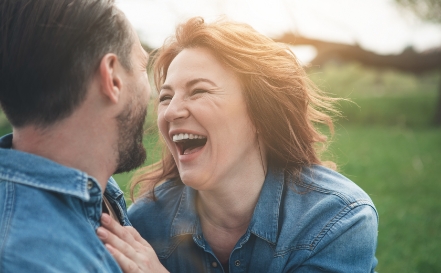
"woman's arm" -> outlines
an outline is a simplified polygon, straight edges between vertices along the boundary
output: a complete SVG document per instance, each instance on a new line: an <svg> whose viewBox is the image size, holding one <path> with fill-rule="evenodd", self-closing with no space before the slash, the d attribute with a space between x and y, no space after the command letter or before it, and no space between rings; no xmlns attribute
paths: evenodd
<svg viewBox="0 0 441 273"><path fill-rule="evenodd" d="M97 234L125 273L157 272L159 273L168 272L160 262L155 252L148 242L144 240L134 228L130 226L122 226L114 220L108 214L103 213L101 220L102 226L97 229Z"/></svg>

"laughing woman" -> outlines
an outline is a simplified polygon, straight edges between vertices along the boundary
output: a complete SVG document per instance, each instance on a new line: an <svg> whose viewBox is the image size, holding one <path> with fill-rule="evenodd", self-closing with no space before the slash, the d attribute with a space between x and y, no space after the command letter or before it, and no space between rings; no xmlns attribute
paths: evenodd
<svg viewBox="0 0 441 273"><path fill-rule="evenodd" d="M355 184L320 161L316 148L327 139L314 127L320 123L328 124L332 132L332 120L326 113L333 112L332 99L325 96L311 84L293 53L286 46L274 42L246 25L227 21L219 21L208 24L200 18L193 18L178 27L175 35L157 52L154 64L155 82L159 91L158 112L158 127L165 143L162 161L144 171L135 184L140 186L140 195L129 210L129 218L142 237L150 243L162 264L172 272L373 272L377 263L375 252L377 239L378 215L370 197Z"/></svg>

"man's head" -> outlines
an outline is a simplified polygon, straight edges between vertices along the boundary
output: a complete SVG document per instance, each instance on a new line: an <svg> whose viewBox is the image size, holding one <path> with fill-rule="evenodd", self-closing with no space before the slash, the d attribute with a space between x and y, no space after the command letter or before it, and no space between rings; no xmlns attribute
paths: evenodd
<svg viewBox="0 0 441 273"><path fill-rule="evenodd" d="M114 5L113 0L22 0L0 2L0 103L6 115L13 126L17 128L31 124L41 127L46 127L70 115L74 110L85 98L89 80L97 69L101 59L107 52L114 52L126 69L131 70L130 55L134 38L130 26L124 16Z"/></svg>
<svg viewBox="0 0 441 273"><path fill-rule="evenodd" d="M41 129L51 128L69 118L86 104L92 109L100 105L99 100L86 103L88 97L98 98L112 95L112 90L122 88L124 95L113 101L117 105L118 112L113 115L118 132L116 147L112 147L116 152L117 172L127 171L140 165L145 160L145 151L142 145L142 128L145 118L149 89L145 67L147 63L147 55L142 48L135 32L123 14L115 5L113 0L1 0L0 8L0 105L15 130L31 126ZM94 97L90 91L98 75L102 81L93 87L109 91ZM120 74L113 78L115 71ZM111 84L106 86L105 80ZM122 79L122 83L115 79Z"/></svg>
<svg viewBox="0 0 441 273"><path fill-rule="evenodd" d="M124 103L123 108L116 117L118 130L118 141L117 145L118 149L117 168L115 173L119 173L129 171L141 165L146 158L146 152L143 143L143 127L147 113L147 103L150 92L146 70L148 62L148 56L141 46L140 42L135 42L132 48L131 61L133 68L127 75L128 79L126 79L128 95L128 100Z"/></svg>

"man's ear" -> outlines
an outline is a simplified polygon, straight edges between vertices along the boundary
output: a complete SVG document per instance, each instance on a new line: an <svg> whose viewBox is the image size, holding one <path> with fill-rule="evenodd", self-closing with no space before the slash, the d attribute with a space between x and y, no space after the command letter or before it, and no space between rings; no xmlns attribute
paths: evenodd
<svg viewBox="0 0 441 273"><path fill-rule="evenodd" d="M121 69L121 65L118 60L118 58L115 54L109 53L104 56L101 60L99 67L99 71L101 90L102 94L108 98L111 102L116 103L119 101L123 84L120 73Z"/></svg>

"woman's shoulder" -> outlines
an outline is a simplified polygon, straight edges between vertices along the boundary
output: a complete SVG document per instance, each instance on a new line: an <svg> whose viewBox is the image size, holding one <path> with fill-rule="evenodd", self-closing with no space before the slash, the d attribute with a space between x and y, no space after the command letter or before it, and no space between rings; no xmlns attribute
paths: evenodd
<svg viewBox="0 0 441 273"><path fill-rule="evenodd" d="M303 218L306 214L311 221L320 221L327 223L341 217L345 218L358 213L368 213L378 221L378 213L372 200L368 194L360 187L355 183L343 175L326 167L318 165L314 165L309 167L305 167L297 178L293 178L287 184L287 188L284 202L287 215L291 215L296 218Z"/></svg>
<svg viewBox="0 0 441 273"><path fill-rule="evenodd" d="M295 256L299 263L304 263L308 257L315 256L310 262L326 262L329 257L352 256L355 262L357 255L364 258L367 263L376 263L374 255L376 245L378 226L378 215L374 205L369 195L349 179L335 171L322 166L314 165L303 170L297 179L293 178L287 183L284 198L281 204L281 226L276 251L280 253L292 252L296 250L305 250L302 255ZM341 246L345 246L345 251L341 251ZM334 255L340 251L342 255Z"/></svg>
<svg viewBox="0 0 441 273"><path fill-rule="evenodd" d="M345 176L329 168L319 165L312 165L312 166L303 168L299 178L295 182L296 188L302 191L312 191L322 195L323 198L333 198L335 197L341 200L346 205L358 203L365 203L374 206L370 197L362 188Z"/></svg>
<svg viewBox="0 0 441 273"><path fill-rule="evenodd" d="M129 207L128 212L131 218L135 217L137 214L142 213L148 212L150 210L154 210L159 209L167 205L173 204L173 200L179 201L179 197L184 189L184 185L179 181L175 179L171 179L166 181L155 187L153 191L144 194L137 198L133 204ZM152 197L154 193L154 198Z"/></svg>
<svg viewBox="0 0 441 273"><path fill-rule="evenodd" d="M164 225L170 223L174 214L178 207L180 201L180 197L185 186L180 181L171 179L154 188L154 193L155 199L151 198L152 193L150 192L139 197L128 209L128 216L130 221L135 228L139 230L143 230L153 226L157 227L164 223Z"/></svg>
<svg viewBox="0 0 441 273"><path fill-rule="evenodd" d="M150 198L149 195L140 196L128 209L128 216L130 221L133 226L145 240L147 240L154 249L159 257L164 257L169 253L174 241L172 224L175 217L178 213L179 206L185 186L178 180L169 180L154 188L155 199Z"/></svg>

